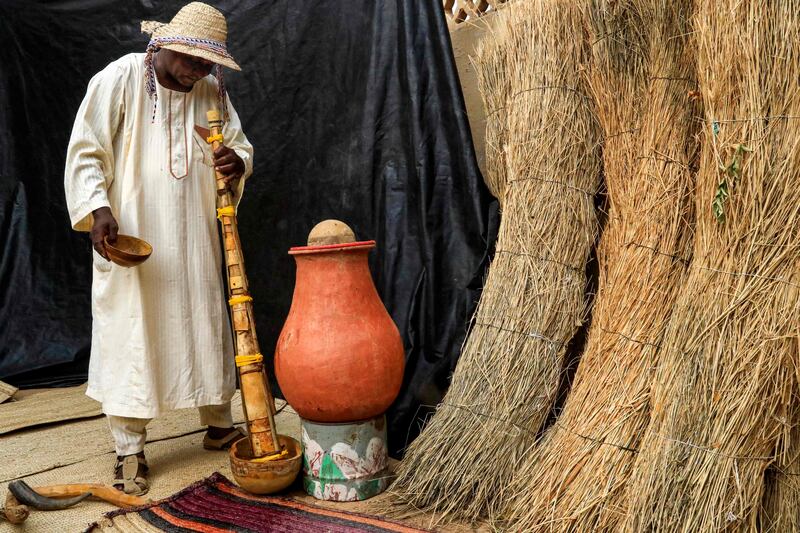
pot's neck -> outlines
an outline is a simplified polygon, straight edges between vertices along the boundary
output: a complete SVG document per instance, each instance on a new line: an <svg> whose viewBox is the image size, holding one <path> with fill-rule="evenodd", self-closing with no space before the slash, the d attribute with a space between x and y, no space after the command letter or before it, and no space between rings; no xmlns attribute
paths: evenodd
<svg viewBox="0 0 800 533"><path fill-rule="evenodd" d="M320 298L345 298L352 293L377 295L368 265L368 258L369 248L344 252L319 253L295 255L297 269L295 293L308 291Z"/></svg>

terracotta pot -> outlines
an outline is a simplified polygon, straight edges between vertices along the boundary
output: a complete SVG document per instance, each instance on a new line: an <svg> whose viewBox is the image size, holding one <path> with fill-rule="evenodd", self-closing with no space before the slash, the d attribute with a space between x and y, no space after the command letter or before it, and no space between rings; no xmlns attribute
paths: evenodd
<svg viewBox="0 0 800 533"><path fill-rule="evenodd" d="M296 247L288 251L296 259L297 273L292 305L287 319L278 341L275 357L275 373L285 398L302 418L319 422L348 422L372 418L384 413L399 393L404 373L404 350L398 330L377 294L367 263L368 252L376 246L374 240L331 245Z"/></svg>

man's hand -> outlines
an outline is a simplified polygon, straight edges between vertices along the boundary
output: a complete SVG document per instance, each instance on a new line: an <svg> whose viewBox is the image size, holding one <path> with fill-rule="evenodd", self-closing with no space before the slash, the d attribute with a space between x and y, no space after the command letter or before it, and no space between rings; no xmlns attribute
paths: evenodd
<svg viewBox="0 0 800 533"><path fill-rule="evenodd" d="M222 175L226 184L231 188L235 188L238 181L243 175L245 170L245 165L243 160L238 156L234 150L221 144L213 153L215 170Z"/></svg>
<svg viewBox="0 0 800 533"><path fill-rule="evenodd" d="M117 241L118 225L109 207L102 207L93 211L94 222L90 234L93 246L97 253L109 261L109 258L105 246L104 239L107 235L109 243L113 244Z"/></svg>

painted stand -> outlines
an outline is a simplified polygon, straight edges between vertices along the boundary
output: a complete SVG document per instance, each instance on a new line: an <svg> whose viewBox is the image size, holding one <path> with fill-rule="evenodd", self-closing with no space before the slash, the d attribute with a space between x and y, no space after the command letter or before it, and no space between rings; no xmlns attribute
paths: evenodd
<svg viewBox="0 0 800 533"><path fill-rule="evenodd" d="M320 423L302 419L303 466L303 483L305 491L318 499L333 501L358 501L367 499L383 492L389 484L388 463L388 455L386 443L386 425L385 414L366 421L345 423Z"/></svg>

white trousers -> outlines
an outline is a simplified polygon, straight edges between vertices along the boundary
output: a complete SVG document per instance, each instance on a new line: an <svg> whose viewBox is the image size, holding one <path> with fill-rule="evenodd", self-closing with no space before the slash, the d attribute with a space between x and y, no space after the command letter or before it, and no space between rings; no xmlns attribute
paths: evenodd
<svg viewBox="0 0 800 533"><path fill-rule="evenodd" d="M117 455L122 456L135 454L143 451L146 440L146 427L151 419L123 417L107 415L108 422L115 445ZM201 425L225 428L233 427L233 421L230 402L225 404L204 406L198 408Z"/></svg>

